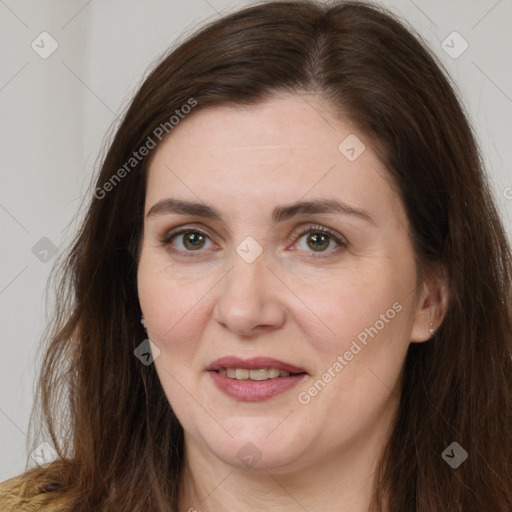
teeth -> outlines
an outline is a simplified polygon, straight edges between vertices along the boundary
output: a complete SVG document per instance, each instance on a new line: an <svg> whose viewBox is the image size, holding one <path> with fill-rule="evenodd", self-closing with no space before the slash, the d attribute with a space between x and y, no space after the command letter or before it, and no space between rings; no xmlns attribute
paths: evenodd
<svg viewBox="0 0 512 512"><path fill-rule="evenodd" d="M271 378L276 378L280 376L280 370L275 368L272 368L268 369L268 377Z"/></svg>
<svg viewBox="0 0 512 512"><path fill-rule="evenodd" d="M245 380L249 379L250 373L250 371L246 369L242 369L238 368L235 371L235 378L238 380Z"/></svg>
<svg viewBox="0 0 512 512"><path fill-rule="evenodd" d="M233 379L242 380L264 381L265 380L281 377L289 377L290 373L286 371L275 368L270 368L252 369L250 370L242 368L219 368L219 373Z"/></svg>

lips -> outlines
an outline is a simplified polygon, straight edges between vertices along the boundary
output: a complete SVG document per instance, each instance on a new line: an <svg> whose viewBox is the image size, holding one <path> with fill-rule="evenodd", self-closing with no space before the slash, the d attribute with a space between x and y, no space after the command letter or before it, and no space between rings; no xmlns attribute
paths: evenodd
<svg viewBox="0 0 512 512"><path fill-rule="evenodd" d="M206 369L218 390L226 395L239 401L255 402L269 399L294 387L308 374L304 369L295 365L271 358L261 357L246 359L230 356L215 360ZM259 380L231 378L225 374L228 369L252 373L257 370L268 369L279 370L281 376L264 380Z"/></svg>
<svg viewBox="0 0 512 512"><path fill-rule="evenodd" d="M216 360L209 365L206 369L208 371L217 371L224 368L241 368L249 370L255 370L265 368L275 368L293 374L298 374L307 373L305 369L276 359L264 357L259 357L248 359L244 359L232 356L228 356Z"/></svg>

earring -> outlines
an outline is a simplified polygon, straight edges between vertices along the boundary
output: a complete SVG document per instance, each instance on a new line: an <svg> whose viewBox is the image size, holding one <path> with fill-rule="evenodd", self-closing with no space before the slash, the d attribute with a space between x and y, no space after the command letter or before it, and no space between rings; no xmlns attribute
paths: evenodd
<svg viewBox="0 0 512 512"><path fill-rule="evenodd" d="M145 330L147 331L147 326L143 316L141 316L140 322Z"/></svg>
<svg viewBox="0 0 512 512"><path fill-rule="evenodd" d="M435 333L435 329L433 329L433 325L431 321L430 324L430 333L432 337Z"/></svg>

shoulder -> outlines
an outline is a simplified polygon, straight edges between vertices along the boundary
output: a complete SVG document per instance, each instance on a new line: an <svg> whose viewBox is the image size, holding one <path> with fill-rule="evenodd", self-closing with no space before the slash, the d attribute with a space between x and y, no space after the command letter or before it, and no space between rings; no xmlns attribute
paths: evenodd
<svg viewBox="0 0 512 512"><path fill-rule="evenodd" d="M22 474L0 483L0 512L56 512L60 510L59 501L62 506L61 496L50 486L43 484L37 479L30 478L27 474Z"/></svg>

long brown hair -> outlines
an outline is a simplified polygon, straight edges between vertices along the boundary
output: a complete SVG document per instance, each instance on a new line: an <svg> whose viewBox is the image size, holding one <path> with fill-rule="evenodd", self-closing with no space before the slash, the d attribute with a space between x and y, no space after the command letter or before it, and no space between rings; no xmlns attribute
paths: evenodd
<svg viewBox="0 0 512 512"><path fill-rule="evenodd" d="M136 277L143 222L146 174L149 156L135 162L129 158L151 138L158 144L154 129L165 125L172 137L171 115L195 101L194 111L222 104L258 104L277 91L316 93L375 141L375 149L387 167L408 214L418 268L423 273L442 263L448 277L451 302L444 320L430 342L410 345L403 369L403 383L398 418L380 464L372 507L382 511L384 495L392 512L511 511L512 507L512 373L511 252L483 170L475 137L444 69L417 35L380 6L351 1L326 4L301 0L257 4L216 20L188 38L153 67L128 108L105 155L81 228L58 269L56 313L47 334L38 394L39 418L61 459L50 467L28 473L59 485L72 511L176 511L183 458L183 431L164 394L153 365L146 366L134 356L134 349L146 338L140 322ZM440 455L454 441L467 451L468 459L455 470Z"/></svg>

